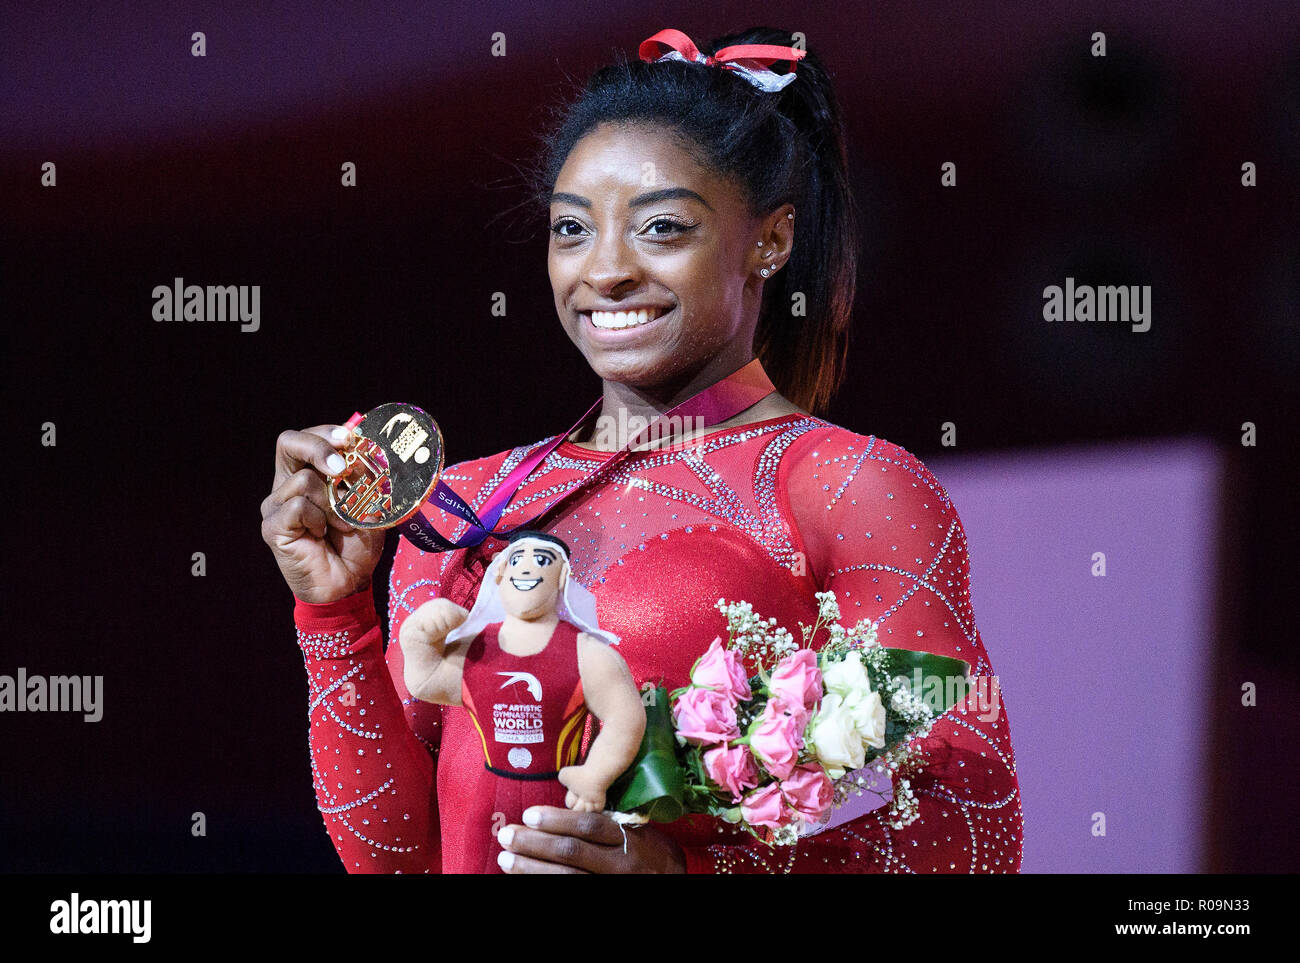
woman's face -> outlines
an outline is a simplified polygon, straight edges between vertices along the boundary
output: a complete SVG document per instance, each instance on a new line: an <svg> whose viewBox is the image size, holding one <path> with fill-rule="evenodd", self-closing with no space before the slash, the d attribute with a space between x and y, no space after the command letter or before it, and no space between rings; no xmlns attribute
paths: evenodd
<svg viewBox="0 0 1300 963"><path fill-rule="evenodd" d="M557 313L568 335L600 378L644 389L681 387L713 360L728 372L750 360L761 291L759 268L785 259L764 234L762 227L776 219L751 217L737 185L706 170L665 130L603 123L581 139L568 156L556 180L550 206L549 272ZM776 255L764 258L758 240Z"/></svg>

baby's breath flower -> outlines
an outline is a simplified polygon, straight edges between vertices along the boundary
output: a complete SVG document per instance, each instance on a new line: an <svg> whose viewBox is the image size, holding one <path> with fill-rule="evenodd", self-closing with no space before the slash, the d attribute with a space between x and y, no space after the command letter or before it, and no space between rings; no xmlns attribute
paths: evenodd
<svg viewBox="0 0 1300 963"><path fill-rule="evenodd" d="M840 613L837 601L833 592L814 593L819 603L819 619L830 621L837 621L840 617Z"/></svg>
<svg viewBox="0 0 1300 963"><path fill-rule="evenodd" d="M887 814L891 826L896 829L906 828L919 818L919 802L912 788L909 776L922 764L922 754L912 744L898 746L885 757L891 770L894 786L894 797Z"/></svg>
<svg viewBox="0 0 1300 963"><path fill-rule="evenodd" d="M773 841L774 845L783 846L795 845L799 840L799 831L797 825L793 824L781 827L773 831Z"/></svg>
<svg viewBox="0 0 1300 963"><path fill-rule="evenodd" d="M928 705L912 693L910 689L904 686L898 686L894 691L890 700L891 707L906 720L911 723L929 723L933 717L932 711Z"/></svg>

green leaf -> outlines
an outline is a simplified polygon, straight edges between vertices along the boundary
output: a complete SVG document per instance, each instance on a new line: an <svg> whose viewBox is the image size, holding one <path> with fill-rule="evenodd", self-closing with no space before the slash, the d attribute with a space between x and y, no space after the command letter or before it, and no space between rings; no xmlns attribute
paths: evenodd
<svg viewBox="0 0 1300 963"><path fill-rule="evenodd" d="M964 700L971 688L969 663L961 660L929 653L896 648L886 648L888 674L891 678L905 676L906 686L913 695L931 708L936 718L954 705Z"/></svg>
<svg viewBox="0 0 1300 963"><path fill-rule="evenodd" d="M630 767L614 781L607 795L611 810L624 812L641 812L658 822L672 822L684 814L686 789L670 712L668 694L662 686L655 690L655 696L646 707L646 727L638 753Z"/></svg>

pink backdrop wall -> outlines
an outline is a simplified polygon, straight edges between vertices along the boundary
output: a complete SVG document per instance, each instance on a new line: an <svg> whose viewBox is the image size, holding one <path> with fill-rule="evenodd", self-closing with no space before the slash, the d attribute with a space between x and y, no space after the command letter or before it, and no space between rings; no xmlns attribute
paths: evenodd
<svg viewBox="0 0 1300 963"><path fill-rule="evenodd" d="M1208 804L1209 725L1203 693L1213 665L1219 526L1217 506L1223 471L1219 455L1204 441L1174 441L960 457L932 457L926 461L953 499L970 539L974 611L1007 704L1025 810L1024 872L1204 872L1207 852L1202 823ZM1106 576L1092 575L1095 552L1105 553ZM1105 813L1105 836L1093 835L1094 813Z"/></svg>

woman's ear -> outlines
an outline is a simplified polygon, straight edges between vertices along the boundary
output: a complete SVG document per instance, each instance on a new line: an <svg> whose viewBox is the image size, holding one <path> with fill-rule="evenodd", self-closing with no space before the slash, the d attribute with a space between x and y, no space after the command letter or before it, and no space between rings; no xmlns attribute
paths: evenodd
<svg viewBox="0 0 1300 963"><path fill-rule="evenodd" d="M503 557L505 553L505 549L494 554L489 565L488 573L495 573L491 576L494 583L499 586L504 576L505 568Z"/></svg>
<svg viewBox="0 0 1300 963"><path fill-rule="evenodd" d="M563 564L558 584L558 590L561 595L564 593L570 573L570 565L566 560Z"/></svg>
<svg viewBox="0 0 1300 963"><path fill-rule="evenodd" d="M789 259L793 247L795 212L792 204L786 203L761 221L759 227L759 235L749 253L750 271L756 273L766 268L770 275L784 266Z"/></svg>

